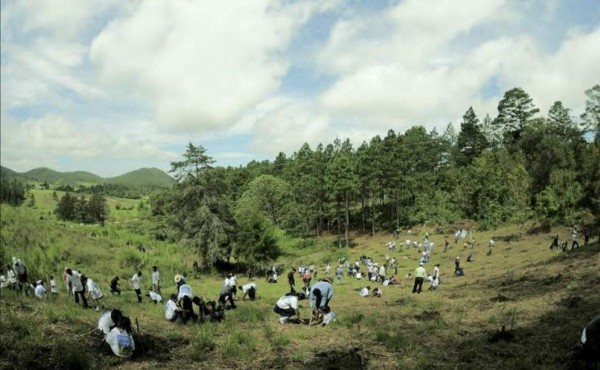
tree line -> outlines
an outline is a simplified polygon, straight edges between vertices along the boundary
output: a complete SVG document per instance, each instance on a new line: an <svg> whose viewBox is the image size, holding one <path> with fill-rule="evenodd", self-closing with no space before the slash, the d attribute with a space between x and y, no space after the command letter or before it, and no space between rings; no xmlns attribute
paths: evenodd
<svg viewBox="0 0 600 370"><path fill-rule="evenodd" d="M290 155L281 152L273 161L252 162L240 167L212 167L214 162L202 146L188 145L182 161L171 163L177 183L173 190L157 193L151 197L153 215L171 231L173 237L197 249L201 260L208 264L234 256L252 261L273 257L278 253L273 238L273 228L279 228L301 236L318 236L325 232L337 234L339 246L349 244L349 231L372 233L382 230L392 231L422 223L446 224L469 218L478 221L481 228L492 228L504 223L536 218L547 226L572 223L600 213L600 84L586 91L585 112L577 119L561 101L556 101L545 115L541 115L530 96L521 87L508 90L499 102L497 116L480 118L471 107L467 109L457 130L451 122L442 133L417 125L400 134L390 129L385 137L376 136L356 147L347 139L312 147L306 144Z"/></svg>

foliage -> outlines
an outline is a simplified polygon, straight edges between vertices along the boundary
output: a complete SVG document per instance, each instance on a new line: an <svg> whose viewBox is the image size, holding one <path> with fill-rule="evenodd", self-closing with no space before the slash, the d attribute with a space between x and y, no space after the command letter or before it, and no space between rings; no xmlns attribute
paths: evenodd
<svg viewBox="0 0 600 370"><path fill-rule="evenodd" d="M94 194L88 201L83 195L78 199L67 192L58 202L54 211L59 220L72 221L83 223L101 223L103 226L107 218L108 210L106 199L99 193Z"/></svg>
<svg viewBox="0 0 600 370"><path fill-rule="evenodd" d="M13 178L9 178L6 176L2 176L0 179L0 203L7 203L14 206L17 206L23 203L25 199L25 189L23 183Z"/></svg>

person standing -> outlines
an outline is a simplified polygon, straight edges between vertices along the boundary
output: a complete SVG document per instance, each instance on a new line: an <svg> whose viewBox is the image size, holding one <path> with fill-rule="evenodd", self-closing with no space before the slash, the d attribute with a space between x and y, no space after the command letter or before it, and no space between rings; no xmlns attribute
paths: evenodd
<svg viewBox="0 0 600 370"><path fill-rule="evenodd" d="M336 269L336 274L337 282L338 284L342 284L343 278L343 269L341 265L339 265Z"/></svg>
<svg viewBox="0 0 600 370"><path fill-rule="evenodd" d="M142 273L143 272L139 271L138 272L134 274L131 280L136 294L137 295L138 303L142 303L141 283L140 284L141 280Z"/></svg>
<svg viewBox="0 0 600 370"><path fill-rule="evenodd" d="M53 295L58 294L58 291L56 283L53 276L50 276L50 290Z"/></svg>
<svg viewBox="0 0 600 370"><path fill-rule="evenodd" d="M73 294L72 290L72 286L69 279L69 275L67 273L67 269L70 267L65 267L63 273L63 282L66 288L68 295L72 295Z"/></svg>
<svg viewBox="0 0 600 370"><path fill-rule="evenodd" d="M449 243L447 239L447 236L444 241L444 251L442 252L447 253L449 245Z"/></svg>
<svg viewBox="0 0 600 370"><path fill-rule="evenodd" d="M12 259L12 270L16 273L18 290L22 291L24 287L27 287L28 275L27 269L22 260L13 256ZM28 289L26 288L25 292L27 296L29 292Z"/></svg>
<svg viewBox="0 0 600 370"><path fill-rule="evenodd" d="M157 293L160 293L160 274L158 270L157 266L153 266L152 269L152 290Z"/></svg>
<svg viewBox="0 0 600 370"><path fill-rule="evenodd" d="M295 279L294 277L295 271L292 265L290 272L289 271L287 275L288 281L289 286L290 284L290 293L294 293L296 291L295 288Z"/></svg>
<svg viewBox="0 0 600 370"><path fill-rule="evenodd" d="M88 308L87 298L85 297L83 284L81 280L81 275L78 271L67 268L66 273L68 276L69 283L72 287L73 295L74 295L76 304L79 304L79 297L82 301L82 307Z"/></svg>
<svg viewBox="0 0 600 370"><path fill-rule="evenodd" d="M433 278L435 281L436 279L438 284L441 283L440 276L440 272L439 268L440 264L436 264L433 271Z"/></svg>
<svg viewBox="0 0 600 370"><path fill-rule="evenodd" d="M424 280L427 276L426 269L422 266L425 265L421 262L419 266L415 270L415 280L412 292L413 294L416 293L420 294L422 290L422 287Z"/></svg>
<svg viewBox="0 0 600 370"><path fill-rule="evenodd" d="M385 264L382 264L380 267L378 272L380 281L382 284L386 279L386 277Z"/></svg>

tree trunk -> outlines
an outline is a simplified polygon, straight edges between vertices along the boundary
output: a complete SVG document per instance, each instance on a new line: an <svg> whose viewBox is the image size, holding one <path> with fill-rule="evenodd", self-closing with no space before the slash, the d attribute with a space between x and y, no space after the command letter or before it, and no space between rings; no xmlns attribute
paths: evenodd
<svg viewBox="0 0 600 370"><path fill-rule="evenodd" d="M348 196L347 192L344 193L345 199L345 239L346 247L350 246L349 245L349 205Z"/></svg>

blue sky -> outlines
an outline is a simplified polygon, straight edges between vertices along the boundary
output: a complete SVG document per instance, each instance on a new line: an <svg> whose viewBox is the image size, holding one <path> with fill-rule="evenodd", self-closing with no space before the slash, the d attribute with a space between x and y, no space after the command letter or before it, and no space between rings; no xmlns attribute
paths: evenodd
<svg viewBox="0 0 600 370"><path fill-rule="evenodd" d="M274 159L279 151L290 155L306 141L312 146L348 136L356 146L377 134L384 135L390 128L400 133L418 123L442 132L450 121L458 128L463 114L472 105L478 115L495 117L497 104L505 91L517 86L526 90L544 115L555 100L561 100L578 117L585 104L585 90L600 82L600 9L597 0L430 0L362 1L211 0L180 2L165 0L1 0L1 164L19 172L43 166L62 171L87 170L103 176L113 176L142 167L169 169L169 162L179 159L188 142L204 146L220 165L243 165L252 160Z"/></svg>

